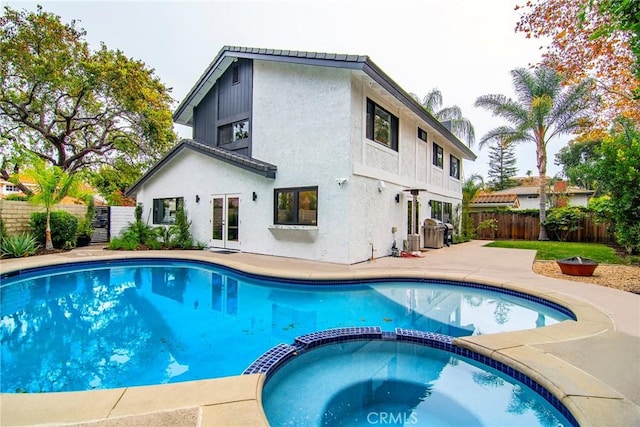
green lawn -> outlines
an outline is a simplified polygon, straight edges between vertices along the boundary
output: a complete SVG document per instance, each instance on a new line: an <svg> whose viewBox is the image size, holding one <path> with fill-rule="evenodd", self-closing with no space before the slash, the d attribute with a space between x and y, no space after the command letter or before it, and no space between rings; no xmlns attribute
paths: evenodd
<svg viewBox="0 0 640 427"><path fill-rule="evenodd" d="M591 243L564 242L550 241L510 241L504 240L490 243L485 246L490 247L496 247L522 249L531 249L537 251L536 256L536 260L554 260L578 256L592 259L600 263L613 264L621 264L626 263L624 259L616 255L615 250L612 248L603 244Z"/></svg>

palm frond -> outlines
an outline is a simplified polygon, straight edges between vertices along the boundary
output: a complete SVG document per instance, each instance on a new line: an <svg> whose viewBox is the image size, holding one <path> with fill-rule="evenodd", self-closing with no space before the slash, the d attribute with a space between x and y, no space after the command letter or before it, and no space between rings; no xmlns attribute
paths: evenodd
<svg viewBox="0 0 640 427"><path fill-rule="evenodd" d="M531 140L530 135L521 129L507 126L500 126L489 131L479 140L479 147L482 148L486 144L493 141L499 141L503 143L513 144Z"/></svg>
<svg viewBox="0 0 640 427"><path fill-rule="evenodd" d="M565 134L569 134L579 128L584 120L589 118L595 105L595 97L590 95L593 81L586 79L568 88L557 96L554 107L549 116L549 122L554 124L552 133L550 133L549 138L558 135Z"/></svg>
<svg viewBox="0 0 640 427"><path fill-rule="evenodd" d="M432 114L439 110L443 103L443 99L441 91L437 88L433 88L432 90L425 95L422 101L422 105L426 111Z"/></svg>
<svg viewBox="0 0 640 427"><path fill-rule="evenodd" d="M462 118L462 113L461 108L456 105L452 105L454 106L446 107L441 109L435 113L435 117L440 121L457 120Z"/></svg>
<svg viewBox="0 0 640 427"><path fill-rule="evenodd" d="M522 68L518 68L511 71L512 82L519 100L524 105L529 105L534 97L535 95L535 80L533 75L528 69Z"/></svg>
<svg viewBox="0 0 640 427"><path fill-rule="evenodd" d="M529 122L529 113L527 109L510 98L500 94L482 95L476 99L474 106L484 108L490 111L493 115L501 117L505 119L510 123L517 126L523 123Z"/></svg>
<svg viewBox="0 0 640 427"><path fill-rule="evenodd" d="M475 144L475 130L472 124L469 120L465 118L450 120L451 128L452 133L458 137L465 140L468 146L471 147Z"/></svg>

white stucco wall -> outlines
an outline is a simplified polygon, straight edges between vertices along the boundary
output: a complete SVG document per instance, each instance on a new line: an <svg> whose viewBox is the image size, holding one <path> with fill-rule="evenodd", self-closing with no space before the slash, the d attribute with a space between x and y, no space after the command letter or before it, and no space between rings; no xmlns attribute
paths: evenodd
<svg viewBox="0 0 640 427"><path fill-rule="evenodd" d="M240 226L240 249L253 252L252 248L259 247L264 237L260 238L260 233L265 234L267 222L264 213L272 207L272 180L188 149L186 149L173 158L155 175L147 181L137 196L137 201L143 203L144 208L143 219L151 225L153 221L153 198L163 198L184 197L185 210L192 223L191 231L195 240L209 244L212 228L211 222L212 214L212 195L227 194L240 194L240 210L239 214ZM257 192L258 197L255 203L252 199L252 192ZM201 199L196 203L196 194Z"/></svg>
<svg viewBox="0 0 640 427"><path fill-rule="evenodd" d="M267 233L261 243L260 251L277 255L345 263L351 262L348 253L348 235L349 217L348 204L351 182L341 185L337 184L336 179L351 177L349 154L350 96L350 82L351 74L348 70L264 61L254 61L253 102L253 157L279 166L277 176L272 184L274 189L278 188L318 186L318 224L316 230L305 227L273 228L273 199L266 215L269 224L264 224L264 229Z"/></svg>
<svg viewBox="0 0 640 427"><path fill-rule="evenodd" d="M136 196L145 205L144 219L152 221L153 198L183 197L195 240L208 243L211 233L211 194L240 194L240 250L247 252L342 263L359 263L373 257L389 256L394 238L392 227L398 228L395 237L399 249L407 236L407 201L412 198L405 188L427 188L420 196L420 225L430 216L429 199L458 204L461 196L459 181L449 178L449 154L455 149L413 113L379 87L374 87L360 71L257 60L253 64L252 141L252 157L277 165L276 179L270 179L190 150L179 153L143 185ZM274 225L274 190L284 188L318 186L318 222L316 227ZM366 139L365 131L367 96L399 117L399 152ZM431 145L434 140L444 148L445 164L443 171L435 171L431 164ZM418 125L429 133L429 142L425 143L417 138ZM250 198L254 191L258 197L255 202ZM347 179L342 186L336 182L341 179ZM200 203L195 202L196 195L200 195Z"/></svg>
<svg viewBox="0 0 640 427"><path fill-rule="evenodd" d="M419 214L421 245L423 241L422 223L431 216L429 200L433 199L452 204L454 209L461 201L461 181L449 176L449 159L450 153L462 160L462 155L430 126L411 111L386 94L366 77L353 76L352 82L351 100L352 104L351 149L355 185L351 187L350 211L352 220L349 232L351 245L350 256L351 260L363 260L371 257L371 243L374 248L374 257L388 256L394 240L391 227L397 227L395 238L397 245L401 250L403 240L407 239L408 219L408 201L413 199L409 192L403 191L408 188L422 188L418 200L420 207ZM399 118L399 148L397 152L367 139L365 130L366 116L366 97L371 99ZM442 169L432 166L432 145L434 141L443 147L445 163ZM428 133L428 142L424 142L417 137L418 126ZM400 194L400 202L396 204L395 197ZM380 182L384 182L384 188L380 191Z"/></svg>

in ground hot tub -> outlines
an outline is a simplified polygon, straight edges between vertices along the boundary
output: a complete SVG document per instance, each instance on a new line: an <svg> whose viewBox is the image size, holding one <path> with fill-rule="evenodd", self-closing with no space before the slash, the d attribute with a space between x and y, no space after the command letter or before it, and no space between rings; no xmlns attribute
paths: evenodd
<svg viewBox="0 0 640 427"><path fill-rule="evenodd" d="M325 340L317 346L296 344L298 350L279 348L283 363L276 363L271 373L267 370L267 378L262 395L263 408L270 425L294 425L317 426L333 425L350 426L390 425L477 426L515 425L524 426L575 426L575 420L558 401L547 401L541 394L550 395L531 380L520 374L523 383L512 376L517 372L492 360L492 365L501 368L510 374L488 366L478 360L450 352L454 347L448 337L414 331L398 331L394 333L381 333L380 339ZM429 340L442 342L439 349L425 344L425 335ZM473 353L456 347L458 353ZM477 354L477 359L488 359Z"/></svg>

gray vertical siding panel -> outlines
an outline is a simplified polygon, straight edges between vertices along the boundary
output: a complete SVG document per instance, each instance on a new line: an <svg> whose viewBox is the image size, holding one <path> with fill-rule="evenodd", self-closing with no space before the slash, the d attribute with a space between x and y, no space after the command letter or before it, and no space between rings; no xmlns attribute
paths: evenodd
<svg viewBox="0 0 640 427"><path fill-rule="evenodd" d="M216 135L215 135L217 111L217 95L216 97L217 88L214 86L198 105L194 112L194 139L211 146L215 146L216 140L215 142Z"/></svg>
<svg viewBox="0 0 640 427"><path fill-rule="evenodd" d="M252 60L242 59L228 68L194 110L193 136L195 140L210 146L217 146L217 130L219 126L247 118L251 119L252 97ZM246 141L225 145L226 149L236 151L250 157L251 153L251 137ZM239 83L232 85L233 68L235 64L239 66ZM250 124L251 132L253 126Z"/></svg>
<svg viewBox="0 0 640 427"><path fill-rule="evenodd" d="M218 113L218 120L223 121L227 118L234 117L239 114L246 113L247 118L250 112L251 100L252 65L250 60L239 60L227 70L219 80L218 83L220 89L218 103L219 108ZM239 66L239 83L234 85L232 83L233 66Z"/></svg>

